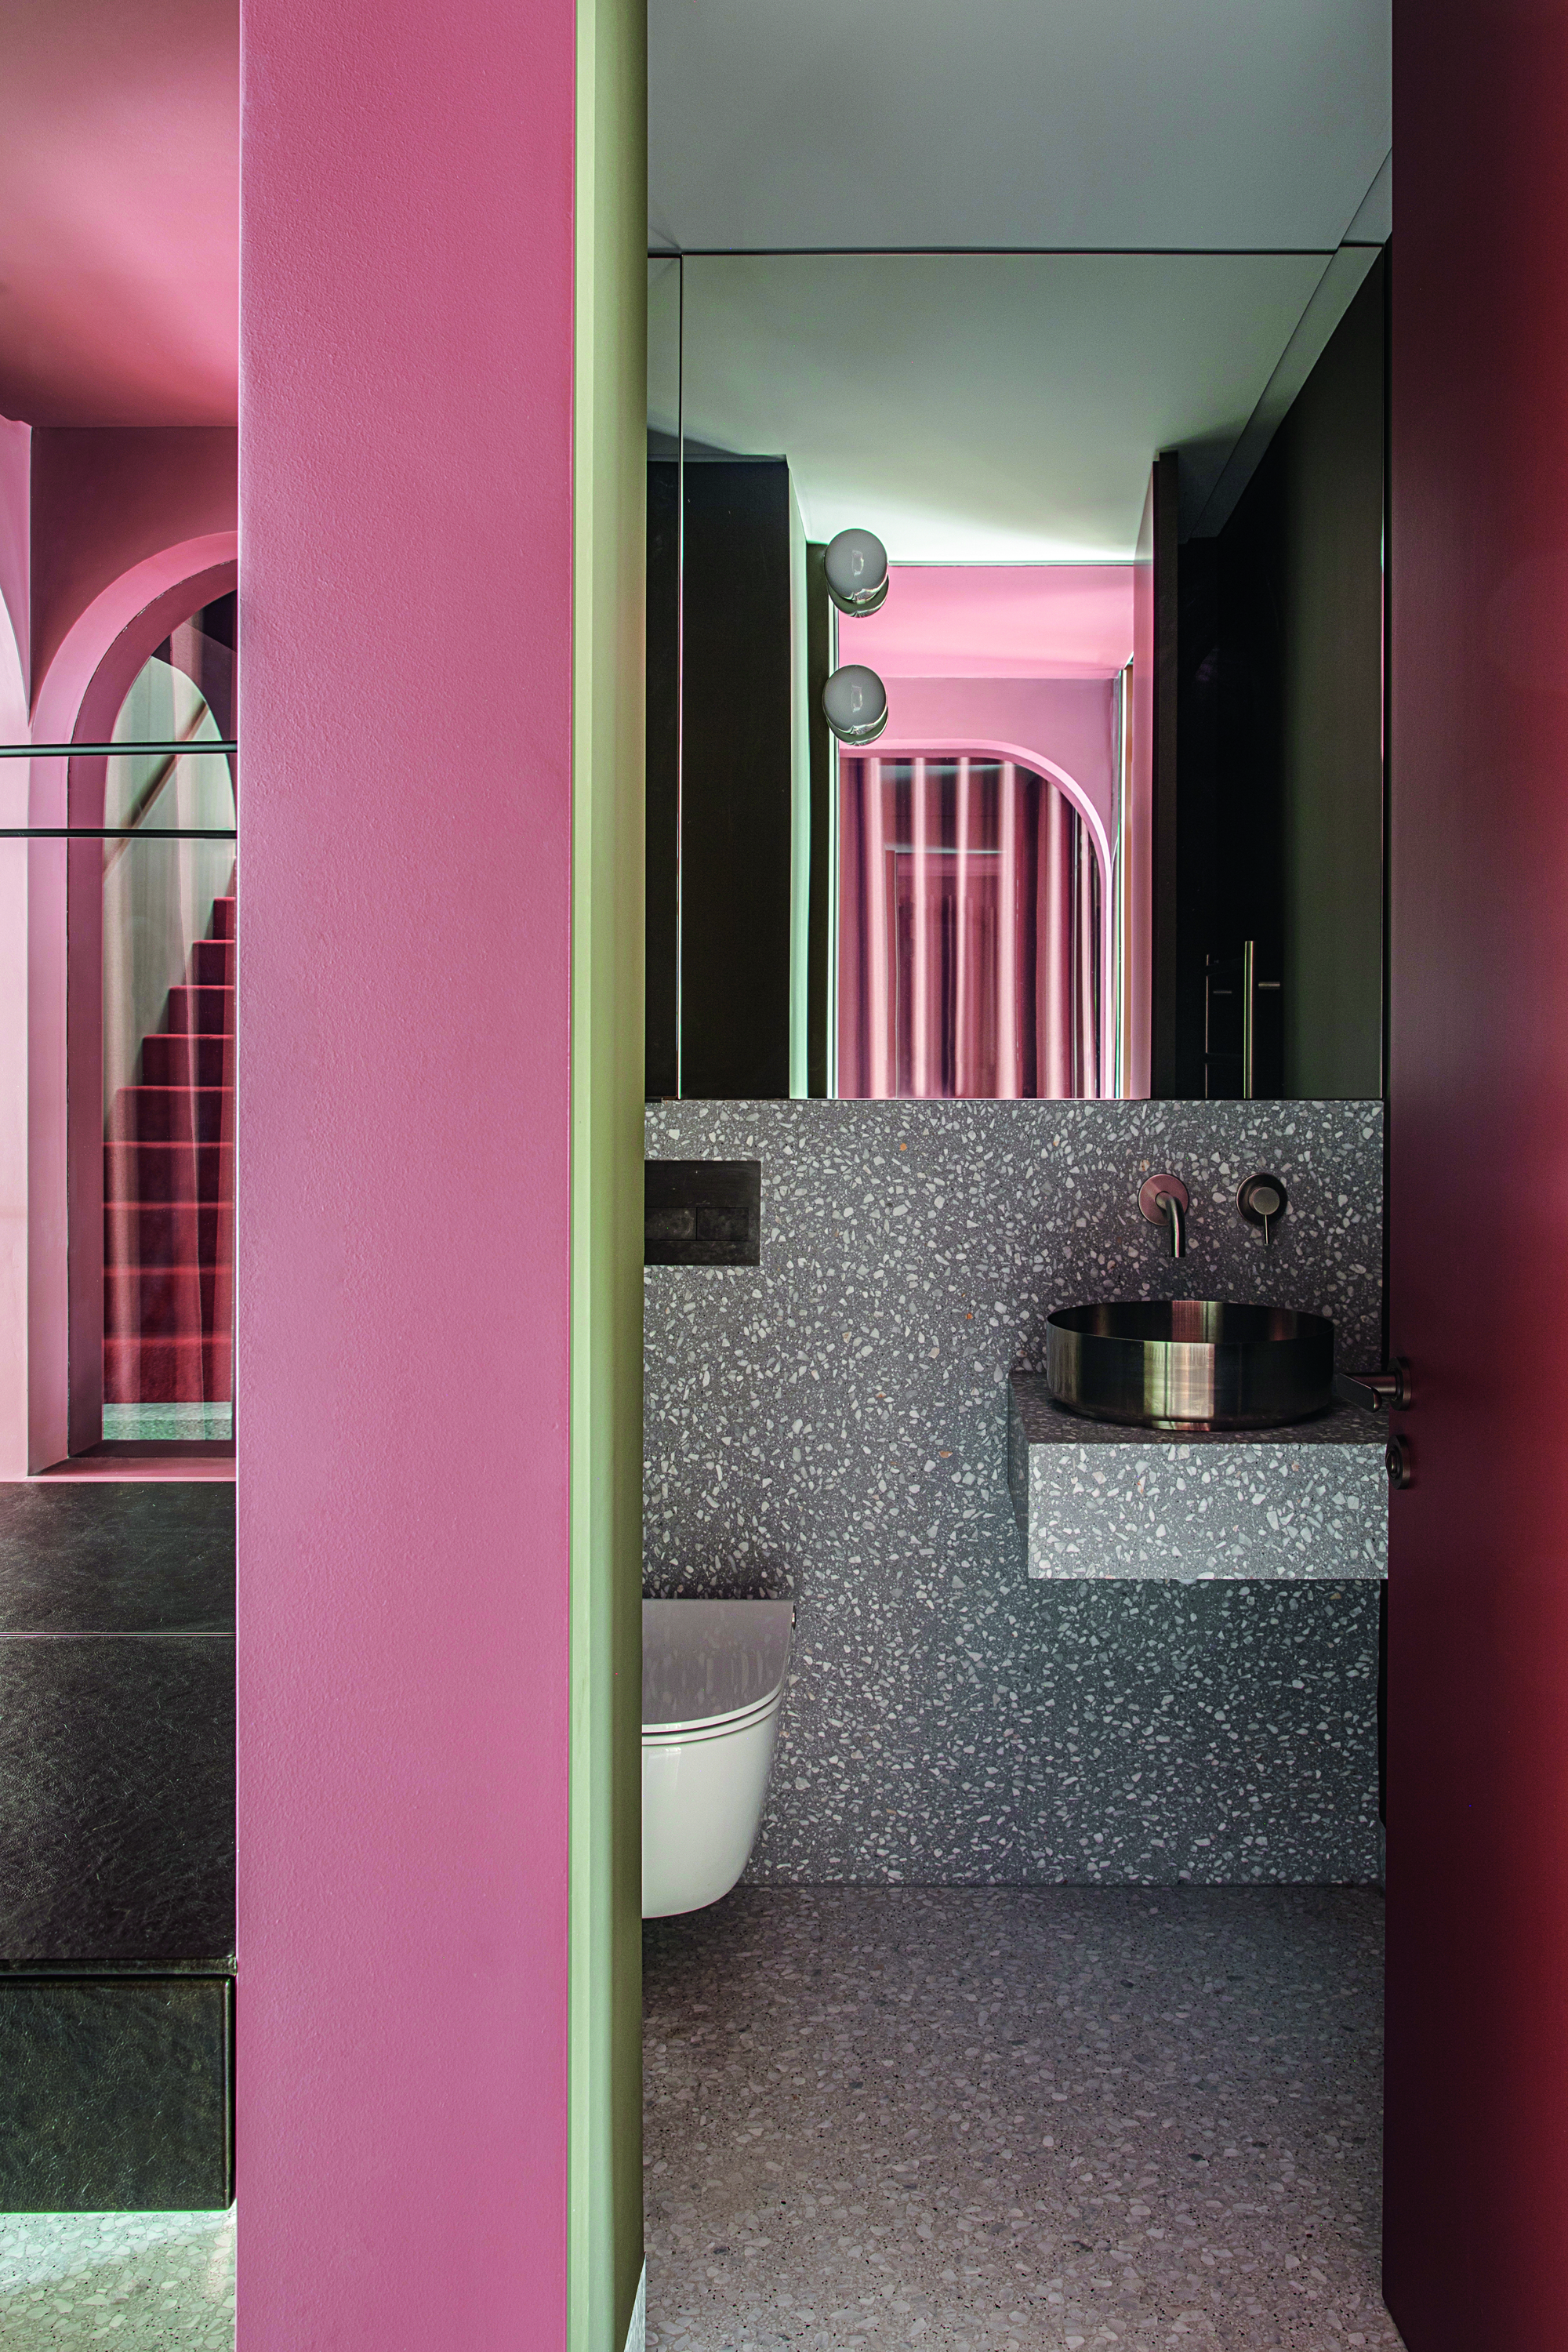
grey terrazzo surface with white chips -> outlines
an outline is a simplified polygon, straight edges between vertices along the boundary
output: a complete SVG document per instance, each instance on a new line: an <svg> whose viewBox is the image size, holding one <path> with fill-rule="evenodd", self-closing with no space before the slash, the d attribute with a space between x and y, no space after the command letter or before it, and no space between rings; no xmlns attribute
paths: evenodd
<svg viewBox="0 0 1568 2352"><path fill-rule="evenodd" d="M1386 1430L1375 1416L1345 1405L1297 1426L1249 1433L1151 1431L1079 1418L1055 1405L1044 1376L1018 1374L1010 1382L1009 1484L1032 1577L1049 1579L1382 1579L1387 1569Z"/></svg>
<svg viewBox="0 0 1568 2352"><path fill-rule="evenodd" d="M789 1595L797 1604L796 1648L767 1810L749 1874L786 1881L1373 1880L1378 1876L1375 1745L1377 1586L1369 1580L1030 1580L1007 1486L1008 1375L1043 1368L1046 1317L1084 1298L1203 1293L1328 1312L1346 1364L1381 1361L1382 1109L1377 1104L683 1102L648 1108L649 1156L761 1160L763 1263L755 1268L650 1268L645 1281L645 1590L650 1594ZM1179 1173L1194 1198L1190 1256L1173 1264L1135 1206L1143 1174ZM1268 1253L1234 1211L1236 1185L1257 1169L1285 1179L1292 1207Z"/></svg>
<svg viewBox="0 0 1568 2352"><path fill-rule="evenodd" d="M1379 2294L1382 1899L1350 1889L749 1889L704 1912L647 1925L644 1962L647 2343L661 2352L1159 2352L1184 2340L1224 2352L1398 2352L1400 2338Z"/></svg>

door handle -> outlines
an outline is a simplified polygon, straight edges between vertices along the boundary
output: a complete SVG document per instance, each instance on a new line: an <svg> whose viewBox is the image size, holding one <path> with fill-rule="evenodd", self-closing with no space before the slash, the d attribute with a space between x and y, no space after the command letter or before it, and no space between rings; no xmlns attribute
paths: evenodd
<svg viewBox="0 0 1568 2352"><path fill-rule="evenodd" d="M1409 1366L1405 1360L1396 1357L1386 1370L1357 1375L1336 1372L1332 1378L1332 1392L1340 1402L1373 1412L1409 1411L1414 1402Z"/></svg>

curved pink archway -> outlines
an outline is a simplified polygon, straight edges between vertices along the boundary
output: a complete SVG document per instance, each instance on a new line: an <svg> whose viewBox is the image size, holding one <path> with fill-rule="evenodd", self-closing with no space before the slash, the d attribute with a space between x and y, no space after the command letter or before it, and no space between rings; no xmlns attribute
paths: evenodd
<svg viewBox="0 0 1568 2352"><path fill-rule="evenodd" d="M1081 818L1095 853L1100 881L1100 948L1101 964L1100 1062L1103 1089L1113 1067L1115 917L1111 847L1102 815L1090 794L1067 770L1032 747L994 737L902 738L888 733L879 739L869 754L879 759L993 759L1010 762L1048 777Z"/></svg>
<svg viewBox="0 0 1568 2352"><path fill-rule="evenodd" d="M63 1464L75 1447L93 1443L101 1425L102 1268L100 1071L101 971L93 950L100 944L101 852L97 843L29 842L26 938L6 946L27 993L27 1431L25 1475ZM40 743L104 742L133 679L160 644L199 607L236 587L237 534L226 530L185 540L139 562L98 594L73 625L51 661L35 698L31 734ZM36 827L101 823L105 761L60 757L30 760L27 822ZM232 1464L153 1459L95 1465L98 1475L232 1475Z"/></svg>

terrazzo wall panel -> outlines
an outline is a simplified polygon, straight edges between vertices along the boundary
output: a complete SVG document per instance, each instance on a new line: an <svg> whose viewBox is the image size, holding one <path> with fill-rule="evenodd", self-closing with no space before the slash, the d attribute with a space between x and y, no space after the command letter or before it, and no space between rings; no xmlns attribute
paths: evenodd
<svg viewBox="0 0 1568 2352"><path fill-rule="evenodd" d="M646 1276L645 1590L651 1594L791 1595L797 1604L796 1654L753 1879L793 1882L1363 1881L1377 1876L1375 1727L1377 1585L1364 1580L1187 1582L1030 1580L1007 1485L1008 1372L1043 1367L1045 1318L1055 1307L1093 1297L1205 1293L1313 1308L1334 1318L1342 1362L1381 1361L1382 1114L1378 1104L686 1102L648 1108L648 1156L761 1160L763 1238L758 1268L652 1267ZM1182 1175L1194 1202L1189 1257L1173 1264L1135 1205L1143 1175ZM1284 1178L1291 1210L1268 1254L1233 1206L1237 1183L1258 1168Z"/></svg>

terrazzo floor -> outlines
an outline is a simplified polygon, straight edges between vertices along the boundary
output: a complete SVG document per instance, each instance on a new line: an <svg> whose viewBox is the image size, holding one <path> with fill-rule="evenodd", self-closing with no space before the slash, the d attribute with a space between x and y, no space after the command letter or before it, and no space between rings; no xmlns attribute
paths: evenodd
<svg viewBox="0 0 1568 2352"><path fill-rule="evenodd" d="M1237 2352L1399 2351L1378 2287L1383 1897L1374 1890L1331 1888L746 1888L709 1911L647 1925L645 1934L648 2344L670 2352L835 2351L858 2345L926 2352L1145 2352L1190 2340Z"/></svg>
<svg viewBox="0 0 1568 2352"><path fill-rule="evenodd" d="M232 2352L235 2337L235 2216L231 2212L0 2215L0 2347L6 2352L57 2352L57 2347L145 2347L145 2352Z"/></svg>

